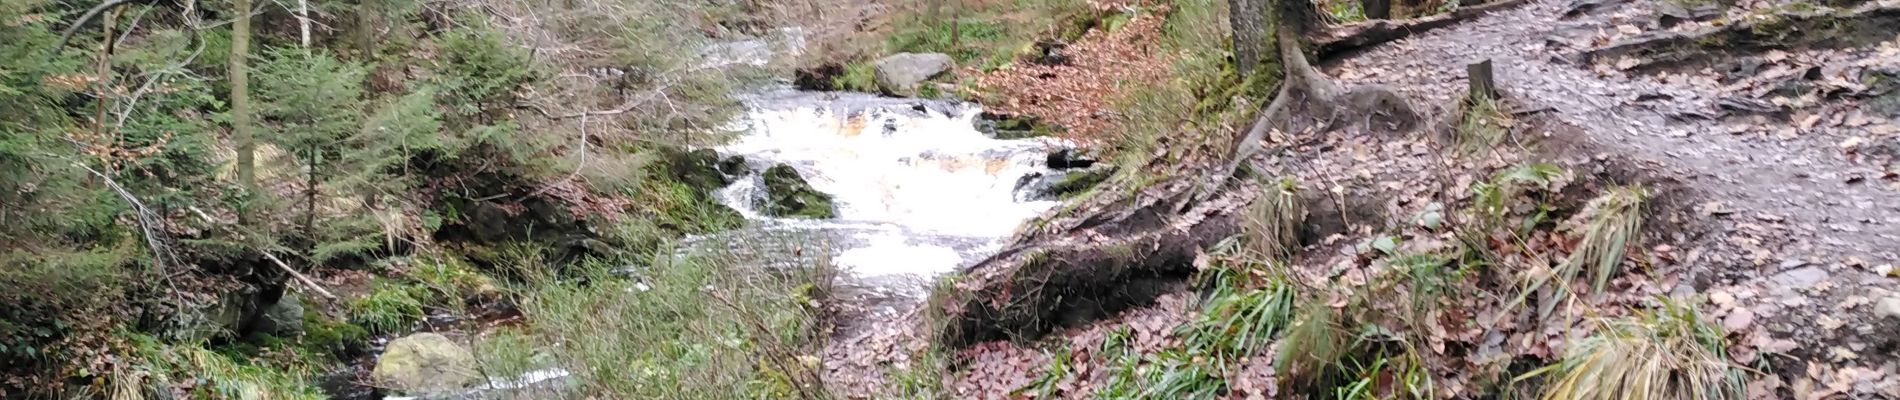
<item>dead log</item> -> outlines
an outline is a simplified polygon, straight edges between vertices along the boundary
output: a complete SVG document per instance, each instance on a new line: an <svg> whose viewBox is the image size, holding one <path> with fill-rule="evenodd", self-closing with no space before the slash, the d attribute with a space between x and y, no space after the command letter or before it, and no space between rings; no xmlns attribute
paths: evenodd
<svg viewBox="0 0 1900 400"><path fill-rule="evenodd" d="M1309 38L1316 46L1316 59L1323 61L1331 59L1348 52L1400 39L1431 30L1445 27L1492 12L1504 10L1528 3L1528 0L1505 0L1476 6L1460 8L1445 14L1404 21L1374 20L1338 26Z"/></svg>

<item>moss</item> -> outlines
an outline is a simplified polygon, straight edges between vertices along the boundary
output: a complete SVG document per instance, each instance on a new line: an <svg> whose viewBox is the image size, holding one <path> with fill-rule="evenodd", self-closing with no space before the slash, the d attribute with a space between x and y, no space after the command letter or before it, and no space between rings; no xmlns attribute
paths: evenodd
<svg viewBox="0 0 1900 400"><path fill-rule="evenodd" d="M875 66L868 61L860 61L847 64L844 68L843 73L833 77L831 81L832 89L874 93L878 91L875 75Z"/></svg>
<svg viewBox="0 0 1900 400"><path fill-rule="evenodd" d="M1050 186L1050 192L1064 199L1070 199L1077 198L1102 182L1112 175L1114 169L1102 168L1094 168L1067 174L1059 181Z"/></svg>
<svg viewBox="0 0 1900 400"><path fill-rule="evenodd" d="M770 216L822 219L834 218L835 214L831 196L814 190L790 165L779 164L768 169L764 174L765 185L768 197L763 212Z"/></svg>
<svg viewBox="0 0 1900 400"><path fill-rule="evenodd" d="M341 358L358 353L368 347L370 335L367 329L330 317L321 312L305 312L305 331L302 338L303 347L307 352L329 354Z"/></svg>

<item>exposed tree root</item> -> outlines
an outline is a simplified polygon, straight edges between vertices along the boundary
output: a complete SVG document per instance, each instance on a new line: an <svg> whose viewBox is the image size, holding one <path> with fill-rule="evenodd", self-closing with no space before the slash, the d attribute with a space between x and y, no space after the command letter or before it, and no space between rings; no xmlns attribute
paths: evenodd
<svg viewBox="0 0 1900 400"><path fill-rule="evenodd" d="M1318 130L1330 130L1356 125L1369 131L1407 132L1417 126L1419 116L1404 98L1386 87L1374 85L1356 86L1343 90L1319 73L1307 60L1293 31L1283 27L1279 36L1282 61L1285 68L1285 80L1275 98L1258 116L1246 134L1230 147L1232 157L1221 171L1223 177L1228 176L1259 150L1260 142L1271 130L1292 131L1295 126L1312 127Z"/></svg>
<svg viewBox="0 0 1900 400"><path fill-rule="evenodd" d="M1865 7L1844 11L1822 9L1784 12L1765 18L1689 32L1661 32L1627 40L1604 47L1575 54L1570 57L1572 62L1585 63L1632 58L1640 62L1627 69L1648 70L1674 65L1690 64L1717 54L1749 53L1806 46L1831 47L1855 47L1867 43L1891 39L1891 27L1900 25L1900 7L1869 2Z"/></svg>
<svg viewBox="0 0 1900 400"><path fill-rule="evenodd" d="M1138 195L1121 203L1124 208L1102 212L1083 219L1065 235L1046 235L1024 241L968 269L950 293L939 293L943 316L939 323L939 343L955 348L991 340L1036 338L1065 323L1088 322L1134 306L1149 303L1163 291L1156 285L1127 285L1131 282L1180 281L1195 270L1194 263L1202 249L1239 232L1240 216L1261 189L1257 183L1243 181L1179 214L1170 212L1172 202L1168 198ZM1184 193L1191 185L1184 179L1167 183L1146 193Z"/></svg>
<svg viewBox="0 0 1900 400"><path fill-rule="evenodd" d="M1270 130L1294 128L1328 130L1364 123L1368 131L1408 131L1416 127L1418 117L1405 100L1385 87L1367 86L1342 89L1314 69L1300 50L1298 30L1283 24L1277 33L1286 78L1276 98L1264 109L1248 133L1231 147L1226 164L1201 168L1189 168L1166 179L1130 192L1098 195L1076 206L1084 212L1048 221L1014 239L1015 245L966 270L954 289L938 294L935 303L942 315L936 324L939 343L954 348L1000 339L1035 339L1061 325L1091 321L1130 307L1150 302L1162 292L1152 285L1132 285L1128 282L1179 281L1195 271L1195 261L1203 249L1239 233L1248 205L1265 190L1252 179L1229 179L1259 148L1260 141Z"/></svg>
<svg viewBox="0 0 1900 400"><path fill-rule="evenodd" d="M1319 33L1310 39L1315 43L1317 60L1328 60L1352 51L1404 38L1434 29L1445 27L1492 12L1511 8L1528 3L1528 0L1504 0L1476 6L1460 8L1444 14L1410 20L1375 20L1339 26Z"/></svg>

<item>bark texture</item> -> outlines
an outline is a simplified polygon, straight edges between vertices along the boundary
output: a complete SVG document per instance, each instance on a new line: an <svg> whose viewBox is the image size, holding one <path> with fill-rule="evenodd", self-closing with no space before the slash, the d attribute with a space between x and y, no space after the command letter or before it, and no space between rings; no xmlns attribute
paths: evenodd
<svg viewBox="0 0 1900 400"><path fill-rule="evenodd" d="M1269 34L1269 0L1228 0L1230 8L1230 23L1233 39L1236 67L1242 77L1251 76L1265 60L1263 57L1270 57L1272 49Z"/></svg>

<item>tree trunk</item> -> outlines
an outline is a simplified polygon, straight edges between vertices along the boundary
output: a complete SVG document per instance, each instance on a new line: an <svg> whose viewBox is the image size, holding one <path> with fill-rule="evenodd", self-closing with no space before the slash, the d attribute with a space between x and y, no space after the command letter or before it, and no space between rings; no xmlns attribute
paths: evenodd
<svg viewBox="0 0 1900 400"><path fill-rule="evenodd" d="M1388 19L1392 18L1390 13L1392 4L1391 0L1362 0L1361 4L1363 12L1366 18L1370 20Z"/></svg>
<svg viewBox="0 0 1900 400"><path fill-rule="evenodd" d="M229 77L231 89L232 135L237 151L237 173L240 183L248 190L256 190L254 157L255 147L252 129L252 118L248 93L248 49L251 36L250 28L253 3L249 0L237 0L229 60Z"/></svg>
<svg viewBox="0 0 1900 400"><path fill-rule="evenodd" d="M1271 57L1269 11L1267 7L1269 0L1228 0L1230 7L1230 22L1235 58L1236 68L1242 78L1249 76L1266 61L1265 57Z"/></svg>

